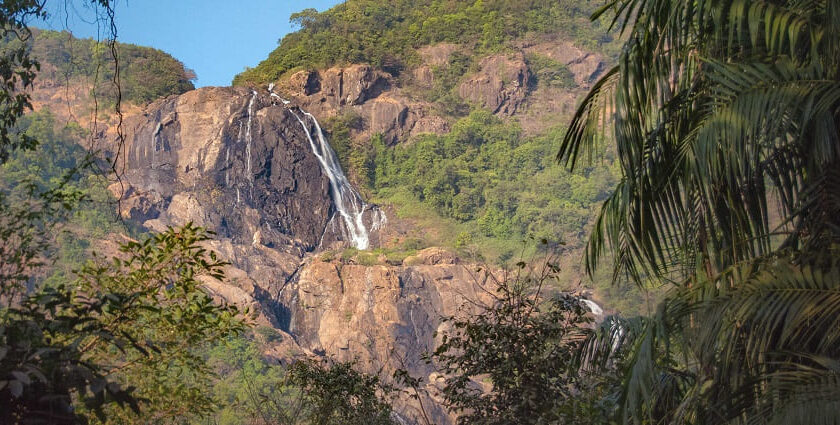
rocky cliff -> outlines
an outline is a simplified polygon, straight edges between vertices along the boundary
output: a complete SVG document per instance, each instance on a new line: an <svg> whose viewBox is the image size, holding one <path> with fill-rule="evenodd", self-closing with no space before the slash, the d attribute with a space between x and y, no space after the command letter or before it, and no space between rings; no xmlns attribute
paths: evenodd
<svg viewBox="0 0 840 425"><path fill-rule="evenodd" d="M222 239L238 245L263 246L301 258L304 254L317 248L347 241L346 232L337 217L337 210L332 198L329 177L314 150L311 139L318 131L313 122L301 121L302 111L278 104L268 95L240 88L205 88L152 103L144 113L129 117L124 125L126 137L124 152L125 180L111 189L123 199L121 213L128 218L142 222L149 228L192 221L213 231ZM362 219L369 230L375 228L376 206L367 206Z"/></svg>
<svg viewBox="0 0 840 425"><path fill-rule="evenodd" d="M309 140L318 129L304 127L299 119L304 111L263 94L242 88L204 88L155 102L142 113L125 120L124 179L110 187L120 199L121 214L154 230L191 221L216 232L217 238L207 246L229 262L226 283L207 281L207 287L216 297L255 310L258 323L279 329L286 338L269 353L281 360L304 353L331 356L341 360L358 359L360 367L372 372L405 367L428 380L433 370L419 359L421 353L433 349L440 316L455 314L465 299L478 298L470 268L445 251L430 248L396 265L366 266L339 260L323 261L318 254L328 247L342 247L350 245L337 214L330 181ZM373 223L378 207L367 206L363 217L375 246L387 233ZM427 402L438 424L451 420L432 399ZM401 405L407 419L415 416L412 402Z"/></svg>
<svg viewBox="0 0 840 425"><path fill-rule="evenodd" d="M362 126L353 133L357 139L364 140L380 133L389 144L410 140L414 136L425 133L443 134L450 130L452 118L440 111L439 105L425 99L423 95L437 85L435 72L448 68L453 54L474 55L463 47L448 43L442 43L420 49L421 63L397 78L369 65L360 64L317 70L298 71L275 82L278 91L320 118L324 119L350 112L362 117ZM519 121L525 130L534 133L556 124L558 117L567 117L573 110L578 97L596 81L606 68L606 59L603 55L581 49L570 42L550 37L544 37L538 41L522 42L516 45L512 51L478 58L474 66L460 79L455 91L463 101L489 110L498 115ZM554 87L538 84L531 65L527 59L531 55L546 57L568 69L575 83L568 87Z"/></svg>
<svg viewBox="0 0 840 425"><path fill-rule="evenodd" d="M321 254L353 245L353 239L339 208L335 178L326 166L324 149L318 147L318 122L307 118L306 111L321 119L354 111L364 122L354 135L359 139L382 133L388 143L404 142L421 133L445 133L451 122L434 104L417 95L417 88L434 86L437 72L448 64L460 47L444 44L423 49L423 61L404 82L365 64L311 71L301 71L277 83L273 90L291 99L286 101L264 87L205 88L158 100L125 121L126 140L119 153L124 161L124 178L110 188L119 199L121 215L154 230L191 221L215 232L218 238L207 246L229 262L227 283L207 281L207 288L217 297L255 310L258 323L276 328L285 337L267 352L281 360L300 355L324 355L344 361L356 360L361 368L371 373L406 368L429 385L435 385L435 370L420 359L422 353L434 350L441 317L467 312L461 309L486 296L473 268L445 251L432 247L402 261L366 265ZM602 72L603 58L567 45L558 47L548 42L521 46L516 52L488 56L478 61L453 90L466 102L481 106L506 119L518 120L528 132L546 127L545 118L570 113L577 95ZM536 78L527 57L535 52L570 68L576 87L560 88L535 84ZM358 221L370 235L371 247L387 245L395 230L383 226L382 212L376 206L362 205ZM437 424L453 421L437 401L424 396L424 406ZM420 415L416 402L402 399L397 406L408 423Z"/></svg>

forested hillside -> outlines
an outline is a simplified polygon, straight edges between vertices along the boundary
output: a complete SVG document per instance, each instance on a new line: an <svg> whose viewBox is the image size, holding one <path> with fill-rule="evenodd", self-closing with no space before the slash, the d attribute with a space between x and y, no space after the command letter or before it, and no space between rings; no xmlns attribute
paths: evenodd
<svg viewBox="0 0 840 425"><path fill-rule="evenodd" d="M589 17L600 5L593 1L564 0L560 1L544 0L511 1L501 0L401 0L386 2L371 0L352 0L340 4L324 12L308 9L292 15L291 20L301 29L284 37L277 48L255 68L247 70L234 79L234 84L259 84L274 81L293 69L322 68L345 63L370 63L394 74L419 63L418 48L442 42L461 44L477 49L481 54L505 50L511 41L522 37L550 33L558 33L584 47L593 49L613 41L605 27L590 22Z"/></svg>
<svg viewBox="0 0 840 425"><path fill-rule="evenodd" d="M13 36L1 41L4 48L13 48L17 45L23 44L27 45L31 56L42 63L41 79L60 85L78 85L83 81L89 84L94 84L100 101L106 103L114 103L116 92L113 80L115 72L113 55L107 42L101 42L91 39L78 39L68 32L35 29L30 36L22 40ZM196 75L172 56L158 49L117 42L119 65L119 77L122 100L137 104L145 104L164 96L181 93L194 89L192 82Z"/></svg>
<svg viewBox="0 0 840 425"><path fill-rule="evenodd" d="M236 87L191 88L192 73L163 51L28 29L30 19L47 17L42 0L3 2L0 12L0 184L0 424L81 424L174 423L328 425L748 424L840 424L840 18L840 2L829 0L611 1L602 7L583 2L422 0L385 3L349 0L323 13L309 9L291 16L297 27L263 63L235 78ZM116 38L112 0L78 0L109 22ZM621 29L620 38L605 30L610 21Z"/></svg>
<svg viewBox="0 0 840 425"><path fill-rule="evenodd" d="M473 260L502 264L522 255L538 254L533 241L548 240L571 252L564 260L569 286L585 280L577 260L596 210L618 180L613 151L608 145L599 152L603 161L573 174L556 165L554 157L572 111L602 67L618 53L618 42L603 24L588 20L600 4L584 1L459 1L381 2L350 0L325 11L306 10L291 16L299 30L284 37L265 61L235 77L234 84L262 87L275 82L282 92L300 101L299 93L310 94L311 103L302 105L325 121L333 148L354 182L374 201L391 207L414 228L388 245L386 251L407 252L429 246L443 246ZM598 296L612 307L630 311L644 310L643 296L610 288L606 276L597 277ZM326 100L359 81L372 87L356 101ZM393 126L408 128L413 115L436 122L426 131L395 131ZM349 64L364 64L389 74L384 77L351 75ZM400 114L381 115L395 104L406 105ZM396 123L383 132L381 122L390 120ZM335 83L333 74L348 81ZM322 106L335 101L335 109Z"/></svg>

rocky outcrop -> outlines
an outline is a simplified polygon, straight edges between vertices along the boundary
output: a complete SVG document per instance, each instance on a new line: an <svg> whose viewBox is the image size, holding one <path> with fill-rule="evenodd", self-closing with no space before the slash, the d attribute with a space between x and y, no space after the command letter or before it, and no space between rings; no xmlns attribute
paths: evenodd
<svg viewBox="0 0 840 425"><path fill-rule="evenodd" d="M514 115L527 96L529 82L531 75L521 51L510 55L505 54L495 55L485 58L480 63L480 70L460 84L458 92L463 99L489 109L496 114L509 116Z"/></svg>
<svg viewBox="0 0 840 425"><path fill-rule="evenodd" d="M319 117L324 119L351 112L362 118L363 124L354 136L366 138L379 134L384 136L386 143L392 144L422 133L433 133L442 134L450 129L447 121L434 113L431 104L415 100L403 95L390 75L367 65L352 65L344 68L337 67L319 71L299 71L287 79L278 83L276 89L295 103Z"/></svg>
<svg viewBox="0 0 840 425"><path fill-rule="evenodd" d="M283 311L275 301L282 287L295 275L307 253L322 247L344 247L350 242L349 235L332 199L330 180L315 153L306 130L314 136L317 129L301 124L302 111L274 103L270 96L239 88L204 88L159 101L149 106L144 113L128 118L124 126L126 134L124 149L125 168L122 180L110 188L120 200L120 214L158 232L169 226L192 222L216 233L216 241L208 245L249 278L239 278L235 289L215 287L214 291L221 297L240 304L259 303L266 319L274 324ZM368 206L361 219L371 232L371 241L377 246L384 216L374 207Z"/></svg>
<svg viewBox="0 0 840 425"><path fill-rule="evenodd" d="M434 75L434 69L448 66L450 58L452 54L462 49L458 45L450 43L440 43L435 45L425 46L419 49L418 53L422 59L423 63L414 68L412 72L414 84L422 88L428 89L433 87L435 82Z"/></svg>
<svg viewBox="0 0 840 425"><path fill-rule="evenodd" d="M260 243L270 247L293 246L301 250L311 250L317 246L333 213L329 182L311 148L301 125L289 109L272 104L269 98L243 89L205 88L160 101L150 106L144 114L133 117L126 122L125 178L134 193L144 193L153 207L128 210L134 219L147 219L151 211L161 211L159 219L170 224L197 223L236 243L251 244L255 234L260 232ZM132 192L123 194L130 200Z"/></svg>
<svg viewBox="0 0 840 425"><path fill-rule="evenodd" d="M354 65L344 68L332 68L321 71L301 71L291 76L285 87L293 94L317 97L316 101L328 107L337 108L346 105L359 105L370 99L374 98L391 87L391 82L388 74L377 70L368 65Z"/></svg>
<svg viewBox="0 0 840 425"><path fill-rule="evenodd" d="M435 385L436 369L421 359L423 353L433 351L440 342L437 335L442 330L440 317L467 313L462 309L478 302L486 302L488 292L481 289L482 279L471 267L459 264L455 257L437 248L419 254L421 263L411 266L366 266L326 262L314 259L303 267L298 278L284 289L281 297L283 304L291 307L287 330L303 348L344 361L356 360L361 368L372 373L384 370L389 373L398 368L406 369L429 385ZM440 406L438 400L428 399L424 404L437 424L451 423L452 419ZM414 404L406 403L401 410L408 419L420 417Z"/></svg>
<svg viewBox="0 0 840 425"><path fill-rule="evenodd" d="M581 88L585 89L590 87L606 69L606 65L605 58L599 54L585 51L577 47L572 43L567 41L554 39L549 41L538 43L533 45L523 46L523 51L527 53L536 53L550 58L567 66L574 76L576 82Z"/></svg>

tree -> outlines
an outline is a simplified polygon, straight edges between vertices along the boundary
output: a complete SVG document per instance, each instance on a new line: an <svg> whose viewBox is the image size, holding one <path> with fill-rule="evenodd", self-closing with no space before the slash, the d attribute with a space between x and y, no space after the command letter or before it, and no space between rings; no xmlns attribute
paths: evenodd
<svg viewBox="0 0 840 425"><path fill-rule="evenodd" d="M555 263L557 257L550 255L543 261L530 266L521 261L513 272L492 273L485 271L489 284L485 291L492 300L489 305L476 301L469 306L479 310L462 316L444 317L441 344L427 358L439 367L443 380L440 395L447 407L458 414L458 424L535 424L558 423L605 423L612 408L602 402L610 395L615 383L608 374L598 376L583 374L577 366L576 356L591 330L593 320L588 308L579 298L568 294L544 295L560 270Z"/></svg>
<svg viewBox="0 0 840 425"><path fill-rule="evenodd" d="M599 340L593 340L591 360L606 361L617 343L632 347L624 382L622 420L635 423L838 423L840 385L837 365L840 353L840 276L836 273L840 234L840 9L838 1L726 0L691 2L619 0L608 2L597 16L613 13L626 41L617 65L598 82L581 104L557 156L573 169L604 140L615 140L623 178L604 204L587 248L586 264L590 274L608 249L612 251L614 276L627 275L638 284L670 285L673 289L652 318L608 321Z"/></svg>
<svg viewBox="0 0 840 425"><path fill-rule="evenodd" d="M394 389L382 383L377 376L365 374L355 370L352 362L346 363L309 360L301 360L292 364L288 372L289 383L301 388L304 404L309 407L305 422L315 425L392 425L391 408L388 398Z"/></svg>
<svg viewBox="0 0 840 425"><path fill-rule="evenodd" d="M38 288L28 293L20 288L14 293L4 291L4 305L0 312L0 398L5 422L46 420L54 423L75 422L86 407L102 421L124 416L124 412L108 405L116 402L150 418L159 415L169 418L206 413L213 407L202 391L211 373L194 350L240 332L243 326L236 307L219 306L200 288L199 277L222 279L221 263L197 244L208 238L204 230L188 225L179 229L172 229L143 241L125 243L121 249L123 255L110 262L91 263L78 272L78 280ZM16 280L8 279L4 281L4 290L12 288ZM71 408L74 398L85 403ZM36 263L27 262L27 270Z"/></svg>

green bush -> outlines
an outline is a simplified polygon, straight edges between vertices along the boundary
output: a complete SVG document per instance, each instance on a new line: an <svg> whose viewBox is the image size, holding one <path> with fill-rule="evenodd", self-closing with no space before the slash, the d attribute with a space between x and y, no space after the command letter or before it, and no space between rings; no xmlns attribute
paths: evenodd
<svg viewBox="0 0 840 425"><path fill-rule="evenodd" d="M282 335L275 329L269 326L263 326L258 326L255 330L256 334L260 336L265 343L275 342L279 342L283 340Z"/></svg>
<svg viewBox="0 0 840 425"><path fill-rule="evenodd" d="M378 264L378 254L375 252L365 251L361 251L356 255L356 260L360 265L367 266L372 266Z"/></svg>
<svg viewBox="0 0 840 425"><path fill-rule="evenodd" d="M342 252L340 256L340 260L343 262L346 262L352 259L358 254L359 250L355 248L351 247L347 248L345 248Z"/></svg>
<svg viewBox="0 0 840 425"><path fill-rule="evenodd" d="M551 87L568 88L572 88L577 86L573 74L566 65L548 57L534 53L526 55L526 60L534 78L533 82L537 85L543 85Z"/></svg>
<svg viewBox="0 0 840 425"><path fill-rule="evenodd" d="M321 261L328 262L329 262L333 261L336 257L336 253L333 251L326 251L322 253L320 257Z"/></svg>

